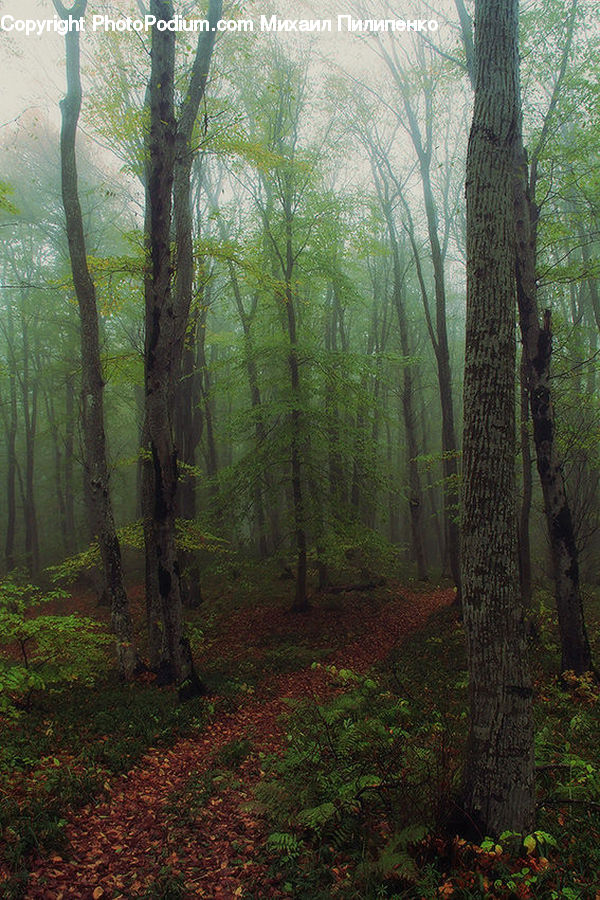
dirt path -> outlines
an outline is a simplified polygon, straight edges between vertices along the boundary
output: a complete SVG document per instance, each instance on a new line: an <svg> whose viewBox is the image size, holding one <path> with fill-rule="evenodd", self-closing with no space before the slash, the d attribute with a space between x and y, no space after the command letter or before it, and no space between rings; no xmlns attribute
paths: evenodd
<svg viewBox="0 0 600 900"><path fill-rule="evenodd" d="M105 797L73 814L66 828L69 845L68 860L56 854L34 862L26 898L52 900L75 898L115 900L142 896L159 879L185 885L182 897L230 898L244 897L251 888L254 897L286 897L269 879L259 858L266 837L263 822L245 809L261 773L259 753L273 753L284 746L284 737L278 718L286 709L285 698L323 697L332 691L322 669L305 668L301 671L267 678L268 698L257 696L234 712L218 716L200 736L180 740L169 749L151 750L128 775L113 780ZM409 634L421 627L431 614L452 601L454 592L438 590L419 595L404 589L381 609L369 633L334 652L327 662L362 672L384 657ZM251 742L251 752L235 772L235 782L196 807L181 801L191 777L201 785L203 776L210 772L216 756L228 743L245 738Z"/></svg>

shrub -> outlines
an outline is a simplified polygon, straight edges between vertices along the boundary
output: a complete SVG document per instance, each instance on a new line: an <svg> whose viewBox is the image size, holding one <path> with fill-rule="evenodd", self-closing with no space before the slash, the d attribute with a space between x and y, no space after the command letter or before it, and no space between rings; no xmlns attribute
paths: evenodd
<svg viewBox="0 0 600 900"><path fill-rule="evenodd" d="M0 713L16 715L19 710L28 709L34 692L58 685L77 681L87 683L93 682L104 660L104 647L112 640L93 619L72 615L53 615L35 614L37 608L50 601L64 599L67 595L61 590L44 591L40 588L15 578L8 578L0 582L0 644L9 652L0 662Z"/></svg>
<svg viewBox="0 0 600 900"><path fill-rule="evenodd" d="M290 869L300 870L307 855L313 855L312 866L338 854L355 856L356 874L363 886L374 880L410 883L417 877L412 848L420 843L435 823L442 803L438 794L443 784L438 778L440 744L435 737L440 725L435 721L414 721L409 703L383 687L375 678L329 667L333 680L347 689L326 703L307 702L295 703L288 721L288 749L283 757L272 760L272 774L257 788L256 797L266 810L274 828L266 848L278 855L290 879ZM447 776L443 782L445 790L451 781Z"/></svg>

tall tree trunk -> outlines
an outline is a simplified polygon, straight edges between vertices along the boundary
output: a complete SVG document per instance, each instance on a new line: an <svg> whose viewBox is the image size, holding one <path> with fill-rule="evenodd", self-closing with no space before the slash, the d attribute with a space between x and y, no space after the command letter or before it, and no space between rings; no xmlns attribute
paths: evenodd
<svg viewBox="0 0 600 900"><path fill-rule="evenodd" d="M572 0L569 17L565 24L566 32L561 63L553 88L551 99L529 168L522 138L522 124L520 118L515 144L515 161L513 167L517 297L533 429L537 466L544 498L545 512L550 541L562 654L562 668L580 673L592 668L591 654L585 626L579 581L579 564L571 514L565 487L561 461L555 442L555 423L550 380L550 367L552 343L550 311L545 311L543 326L540 322L537 298L536 268L538 211L535 200L539 156L548 139L553 117L567 70L574 29L578 0ZM468 16L461 14L462 37L466 52L467 70L472 83L474 79L473 60L468 48L472 45ZM460 12L461 0L456 1Z"/></svg>
<svg viewBox="0 0 600 900"><path fill-rule="evenodd" d="M142 431L141 446L142 450L141 457L140 501L145 542L145 600L149 663L151 671L158 672L161 666L161 660L169 655L165 643L165 636L162 620L158 574L159 570L159 560L158 549L153 536L154 494L154 470L152 457L149 450L150 441L146 419ZM163 676L167 680L171 673L164 671Z"/></svg>
<svg viewBox="0 0 600 900"><path fill-rule="evenodd" d="M578 235L582 258L585 270L592 273L586 280L591 309L598 331L600 331L600 293L598 287L597 277L595 277L593 262L589 244L589 238L584 234L582 229L578 229Z"/></svg>
<svg viewBox="0 0 600 900"><path fill-rule="evenodd" d="M441 518L439 512L442 505L438 487L431 466L427 466L424 472L426 496L430 510L429 517L433 524L433 530L435 534L435 541L431 540L429 544L429 550L430 556L437 551L440 568L442 572L445 564L445 544ZM428 432L426 410L426 403L423 398L420 407L420 419L422 439L422 446L427 449L427 440ZM419 396L419 390L416 395Z"/></svg>
<svg viewBox="0 0 600 900"><path fill-rule="evenodd" d="M441 427L445 540L451 575L457 590L457 602L461 597L460 540L458 521L459 491L458 486L458 447L454 417L454 405L447 325L444 259L438 233L438 213L431 180L431 168L433 148L431 127L433 114L430 97L426 94L425 132L421 131L402 73L396 63L396 57L383 50L383 55L402 96L406 123L419 164L434 277L435 307L435 322L431 317L420 266L418 272L428 324L428 330L436 358L442 425ZM409 215L409 231L414 254L418 257L411 220Z"/></svg>
<svg viewBox="0 0 600 900"><path fill-rule="evenodd" d="M400 524L398 511L397 494L397 489L390 487L388 494L389 539L391 544L398 544L400 541ZM386 423L386 452L388 471L391 481L397 481L391 476L394 469L394 455L393 450L395 442L392 441L391 429L389 419Z"/></svg>
<svg viewBox="0 0 600 900"><path fill-rule="evenodd" d="M470 721L464 779L464 801L467 820L482 835L497 836L505 830L526 833L532 824L534 811L532 688L527 662L525 634L519 594L515 518L515 308L513 212L506 185L510 183L519 118L518 49L518 0L476 0L476 83L473 121L469 140L466 183L467 213L467 322L464 395L463 606L470 672Z"/></svg>
<svg viewBox="0 0 600 900"><path fill-rule="evenodd" d="M196 465L196 451L202 435L203 421L198 408L200 398L199 377L197 369L197 333L200 323L199 311L194 309L191 313L181 360L180 375L175 394L173 406L174 434L178 457L185 466L193 469ZM183 518L189 520L195 519L197 510L196 474L185 471L181 474L178 491L178 514Z"/></svg>
<svg viewBox="0 0 600 900"><path fill-rule="evenodd" d="M211 0L208 12L209 30L200 33L187 91L181 107L175 135L175 154L173 166L173 218L175 229L175 281L174 288L175 342L173 349L173 379L172 387L175 406L181 406L186 425L175 436L180 438L181 444L175 443L183 461L194 466L198 429L186 427L192 425L196 416L197 395L193 389L197 383L193 376L194 353L193 346L185 347L189 318L193 300L196 272L193 249L193 228L191 194L191 177L193 164L199 150L193 146L194 129L197 121L200 104L204 96L213 51L217 25L222 13L222 0ZM195 517L195 480L188 478L185 491L186 503L191 514L183 517L191 519ZM194 346L198 332L196 328L191 336Z"/></svg>
<svg viewBox="0 0 600 900"><path fill-rule="evenodd" d="M516 249L517 296L524 357L526 361L529 393L537 466L541 484L550 542L561 645L561 668L579 674L592 669L591 653L585 624L579 578L579 563L571 512L566 491L561 460L555 438L555 419L552 397L550 369L552 348L551 311L545 309L543 325L540 324L537 299L536 266L537 242L537 208L534 200L535 178L530 182L525 154L519 133L516 163L513 170L516 235Z"/></svg>
<svg viewBox="0 0 600 900"><path fill-rule="evenodd" d="M357 521L366 521L368 517L368 511L370 500L369 493L372 487L369 483L369 459L371 444L371 437L368 432L369 412L372 406L371 401L368 397L369 377L365 370L361 377L354 430L352 469L352 478L350 492L350 504L354 511L354 515ZM376 298L374 296L371 320L367 336L366 359L371 360L376 351L378 322Z"/></svg>
<svg viewBox="0 0 600 900"><path fill-rule="evenodd" d="M198 373L199 393L204 423L204 435L206 470L208 478L209 495L213 506L212 513L215 519L219 519L219 511L215 508L218 501L217 495L218 491L217 476L219 465L214 423L214 412L211 381L209 364L206 355L206 319L209 305L208 300L203 306L200 325L197 337L196 360L196 369Z"/></svg>
<svg viewBox="0 0 600 900"><path fill-rule="evenodd" d="M163 631L163 644L161 650L160 674L162 683L194 681L195 675L189 642L184 635L183 616L175 530L177 478L177 459L172 432L171 407L173 371L179 371L173 357L179 334L171 285L172 272L170 247L176 126L174 108L175 33L154 28L152 32L150 95L150 127L147 160L147 246L148 270L145 282L146 320L145 355L145 415L152 469L152 489L150 497L146 496L152 509L145 509L145 533L147 548L147 567L152 571L146 586L147 591L158 590L158 604ZM169 20L174 16L171 0L152 0L151 13L161 20Z"/></svg>
<svg viewBox="0 0 600 900"><path fill-rule="evenodd" d="M192 227L190 201L190 175L195 152L191 145L198 109L204 93L220 10L220 0L212 0L208 15L214 26L200 36L190 80L178 123L175 119L174 100L175 34L167 30L152 29L150 96L150 126L147 151L146 208L147 247L149 263L145 280L146 324L145 355L145 434L149 443L152 468L146 470L145 497L146 586L148 607L153 617L158 606L162 624L161 681L185 683L188 694L201 689L184 629L179 565L177 560L175 525L176 520L178 468L172 425L172 403L175 379L179 374L193 285ZM151 12L162 21L173 19L172 0L152 0ZM173 292L170 244L173 206L177 247L178 278Z"/></svg>
<svg viewBox="0 0 600 900"><path fill-rule="evenodd" d="M78 192L75 144L82 97L81 93L79 32L73 28L65 34L67 81L67 93L62 102L61 158L62 194L73 280L79 308L80 324L82 372L82 414L85 450L84 469L92 519L91 527L99 545L107 591L111 601L111 624L116 637L118 666L122 677L131 678L136 664L136 659L128 600L123 581L120 547L117 538L110 495L104 426L103 395L104 382L101 365L98 318L95 289L88 267L82 216ZM77 0L69 10L58 0L53 0L57 11L64 20L71 14L76 19L84 16L88 0Z"/></svg>
<svg viewBox="0 0 600 900"><path fill-rule="evenodd" d="M561 63L541 132L529 167L523 144L520 122L517 138L517 150L513 175L516 234L516 259L517 293L523 349L527 365L528 383L537 466L541 483L550 542L561 645L561 668L579 674L592 669L591 653L585 625L579 577L579 562L571 511L567 495L561 459L555 440L555 418L552 396L550 369L552 348L551 311L546 309L541 325L538 306L536 273L538 208L535 201L539 156L547 141L554 113L567 70L577 10L577 0L572 0Z"/></svg>

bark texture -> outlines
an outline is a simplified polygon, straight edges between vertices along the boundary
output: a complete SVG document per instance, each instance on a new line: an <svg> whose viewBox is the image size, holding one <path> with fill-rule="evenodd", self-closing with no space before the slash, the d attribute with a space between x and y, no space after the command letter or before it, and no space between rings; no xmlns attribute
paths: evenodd
<svg viewBox="0 0 600 900"><path fill-rule="evenodd" d="M550 313L546 312L541 325L538 307L536 273L538 209L535 200L539 156L549 137L553 117L567 72L577 10L577 0L572 0L569 16L565 24L565 39L561 62L541 131L529 166L523 145L521 116L518 121L515 154L514 179L517 296L523 348L522 377L530 405L537 466L544 498L545 512L550 541L562 653L562 668L581 673L592 668L591 654L585 626L579 581L579 563L571 512L565 486L561 460L555 443L555 418L551 392L550 369L552 345ZM474 66L470 25L462 0L455 0L460 18L468 75L474 85ZM524 497L521 515L520 539L525 538L525 520L528 515L528 493L531 489L524 470ZM530 590L526 570L522 569L524 593ZM527 565L522 553L522 565Z"/></svg>
<svg viewBox="0 0 600 900"><path fill-rule="evenodd" d="M515 307L513 210L509 190L519 118L518 49L518 0L478 0L476 7L476 75L475 104L467 158L467 328L464 395L463 604L469 661L471 714L464 783L465 814L472 830L496 836L506 829L524 833L534 821L532 695L519 586L515 517Z"/></svg>
<svg viewBox="0 0 600 900"><path fill-rule="evenodd" d="M147 556L147 593L158 592L158 609L163 630L160 665L162 680L180 683L193 677L191 650L183 632L183 619L175 536L177 474L177 458L172 435L171 410L171 390L173 367L173 353L179 337L171 288L172 269L170 244L176 124L174 110L175 33L154 28L152 34L150 97L150 123L147 184L147 247L149 276L146 281L145 396L146 435L149 443L153 479L151 497L146 497L145 536L151 559ZM152 0L151 9L157 19L170 20L173 14L172 3L161 0Z"/></svg>
<svg viewBox="0 0 600 900"><path fill-rule="evenodd" d="M145 355L145 435L150 456L147 464L144 507L147 603L151 625L159 612L162 629L159 668L163 682L187 683L186 692L199 690L201 686L194 669L189 642L184 634L180 573L176 547L177 484L178 480L177 451L173 436L172 412L174 387L180 373L185 333L192 298L194 273L190 200L191 167L195 152L192 141L198 108L204 93L216 30L200 36L190 81L177 124L174 107L175 32L153 28L149 95L150 107L150 126L147 149L146 220L148 262L145 283L146 322ZM160 21L173 18L172 0L152 0L151 11ZM174 213L178 273L174 291L172 285L171 233ZM208 18L215 23L220 16L221 3L212 1Z"/></svg>

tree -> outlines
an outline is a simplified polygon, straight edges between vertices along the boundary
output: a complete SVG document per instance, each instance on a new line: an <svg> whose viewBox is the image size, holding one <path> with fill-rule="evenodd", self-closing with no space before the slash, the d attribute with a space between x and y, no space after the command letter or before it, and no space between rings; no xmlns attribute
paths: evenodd
<svg viewBox="0 0 600 900"><path fill-rule="evenodd" d="M561 668L579 674L592 669L591 652L586 630L579 579L579 562L571 509L566 489L562 462L556 442L556 430L550 371L552 349L551 310L545 310L542 323L539 315L536 278L538 210L536 199L539 157L548 138L554 112L567 68L578 0L573 0L561 64L543 126L529 165L524 148L520 119L513 180L515 209L517 294L523 348L524 370L530 405L537 465L541 483L550 544L562 653Z"/></svg>
<svg viewBox="0 0 600 900"><path fill-rule="evenodd" d="M61 181L72 275L80 313L80 323L82 375L82 414L85 450L84 468L92 532L98 541L102 560L106 589L110 599L112 627L117 639L117 655L119 671L123 677L130 678L137 663L128 600L123 580L120 546L116 533L110 493L104 425L103 391L104 381L101 362L98 317L95 288L88 266L83 220L79 198L76 159L76 135L82 99L79 32L75 27L67 31L65 37L67 80L67 93L61 104L62 119L61 138ZM60 0L54 0L55 8L62 19L84 17L88 0L77 0L71 8L66 8Z"/></svg>
<svg viewBox="0 0 600 900"><path fill-rule="evenodd" d="M430 337L435 355L440 396L442 428L442 461L444 477L444 522L447 554L452 578L457 588L457 601L461 596L460 541L456 512L458 504L458 447L456 436L447 318L447 297L444 267L444 242L440 240L439 218L432 178L432 164L434 149L433 126L434 121L433 100L433 86L427 74L422 92L425 105L424 129L419 122L416 109L411 99L408 79L400 64L395 44L388 48L381 39L378 46L399 91L405 116L398 120L404 120L417 157L420 174L434 277L435 315L433 323L427 310ZM419 50L419 63L425 72L424 57L421 46Z"/></svg>
<svg viewBox="0 0 600 900"><path fill-rule="evenodd" d="M252 125L266 145L262 151L265 162L259 168L259 181L253 190L254 200L262 222L264 252L272 275L272 287L279 321L286 345L286 363L289 391L285 399L289 409L287 417L288 432L289 476L296 561L296 588L292 609L298 613L309 610L307 590L308 523L307 484L306 474L309 449L302 373L300 297L298 287L298 274L301 258L306 250L316 218L307 223L304 218L306 199L316 171L309 165L310 155L300 148L301 133L300 129L301 115L306 103L308 79L306 59L299 65L275 51L270 70L271 80L266 89L274 96L275 103L266 116L256 115L256 107L248 110ZM257 102L253 95L247 106L252 107Z"/></svg>
<svg viewBox="0 0 600 900"><path fill-rule="evenodd" d="M531 413L537 467L544 500L544 509L549 538L562 653L561 668L581 674L592 669L591 652L586 630L579 579L579 560L572 515L563 472L563 464L556 440L556 424L550 370L552 351L551 311L546 309L542 323L539 316L537 273L539 209L536 202L540 158L549 140L556 109L563 88L571 49L579 0L572 0L565 30L564 44L548 107L543 116L541 130L535 142L529 162L523 142L522 117L519 118L513 178L515 222L517 299L523 348L521 371L521 442L523 462L523 498L519 525L521 581L526 600L530 592L529 537L528 533L531 492L529 441L526 422L528 409ZM473 85L474 67L470 21L461 0L457 0L466 59L466 68Z"/></svg>
<svg viewBox="0 0 600 900"><path fill-rule="evenodd" d="M411 529L412 549L416 563L418 577L422 580L427 580L427 573L422 521L422 510L423 500L420 475L418 467L418 447L416 431L416 418L414 408L414 374L408 361L411 354L411 350L408 321L404 296L405 291L400 259L400 249L393 211L393 207L389 183L386 177L386 162L389 167L387 156L377 152L377 148L372 145L368 148L370 152L375 183L381 207L387 226L392 254L393 270L393 299L397 314L401 349L407 363L403 366L402 404L403 418L408 452L407 467L408 503Z"/></svg>
<svg viewBox="0 0 600 900"><path fill-rule="evenodd" d="M152 481L146 485L147 499L144 518L147 603L157 606L162 623L161 680L188 683L193 690L200 690L201 685L194 669L189 642L184 634L181 589L175 535L177 483L178 479L177 452L173 439L172 404L175 377L179 375L186 328L192 296L193 266L189 179L194 153L192 142L193 129L205 87L221 5L219 0L211 0L209 18L215 29L201 34L190 81L178 122L175 116L175 32L153 28L149 91L150 121L147 152L146 211L147 269L145 279L145 430L151 462L145 469ZM172 281L171 233L175 197L178 276L174 291ZM153 0L151 10L158 20L168 21L174 17L171 0Z"/></svg>
<svg viewBox="0 0 600 900"><path fill-rule="evenodd" d="M532 688L526 657L526 643L519 589L515 505L515 298L513 209L506 185L511 183L520 117L518 54L518 0L477 0L475 43L475 103L468 149L466 183L467 217L467 317L464 396L464 470L462 535L463 605L470 674L470 721L464 781L465 815L472 829L495 836L506 830L523 833L531 826L534 811L533 764Z"/></svg>

